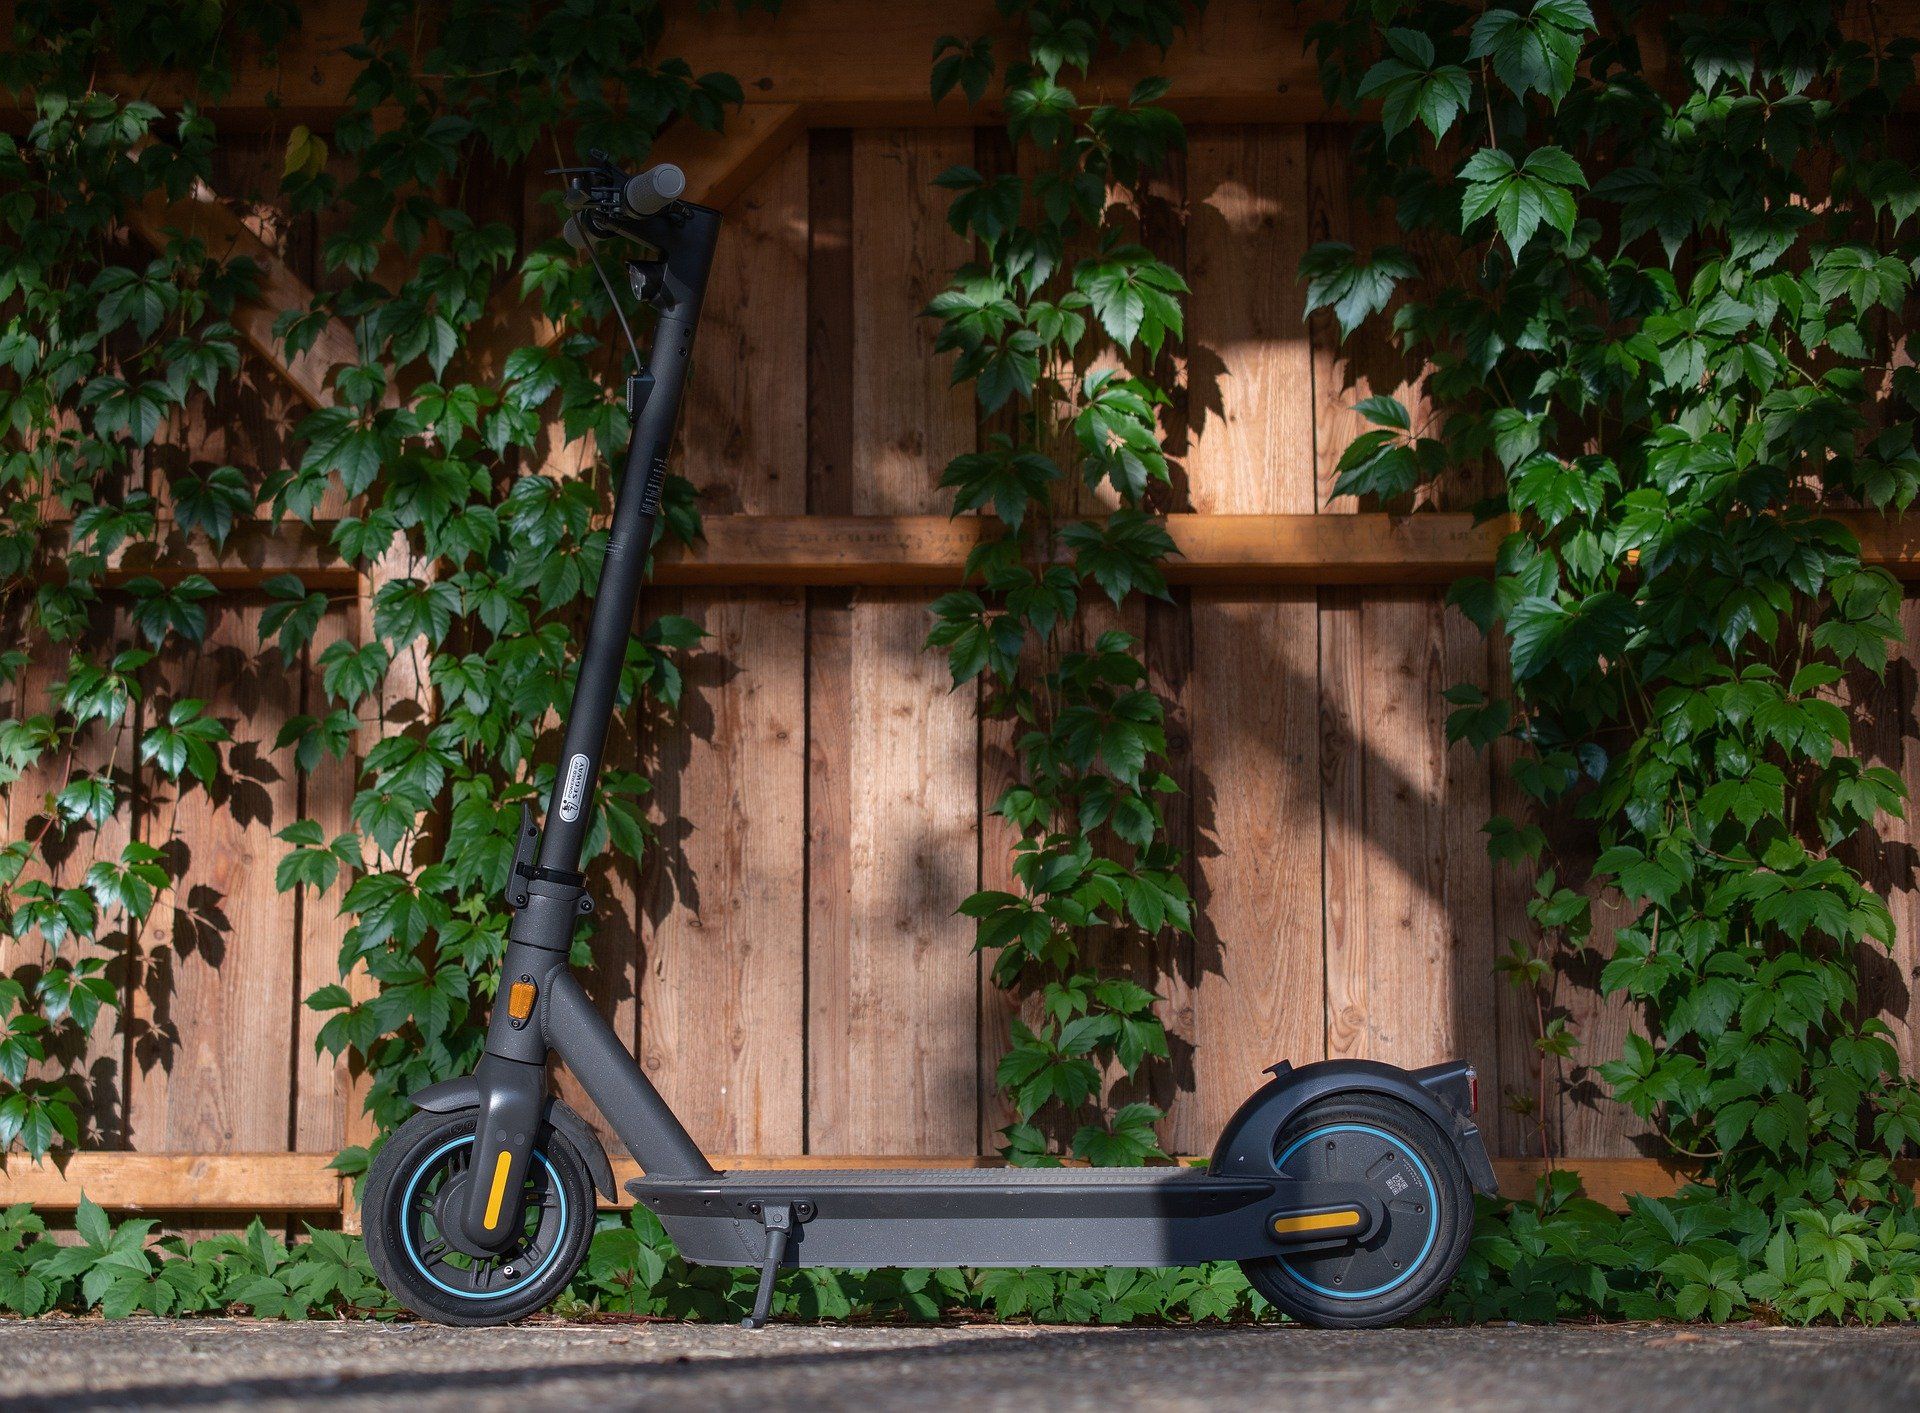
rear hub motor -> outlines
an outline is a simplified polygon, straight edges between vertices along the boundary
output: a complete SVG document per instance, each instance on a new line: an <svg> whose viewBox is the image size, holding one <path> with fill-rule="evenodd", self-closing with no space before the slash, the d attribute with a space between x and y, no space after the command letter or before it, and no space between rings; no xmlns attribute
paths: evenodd
<svg viewBox="0 0 1920 1413"><path fill-rule="evenodd" d="M1384 1295L1412 1277L1431 1252L1438 1233L1439 1219L1433 1174L1408 1145L1383 1129L1356 1121L1325 1124L1288 1141L1276 1156L1276 1166L1283 1175L1302 1181L1362 1183L1372 1189L1382 1206L1382 1222L1365 1240L1326 1249L1290 1253L1279 1258L1295 1280L1316 1293L1333 1300L1362 1300Z"/></svg>

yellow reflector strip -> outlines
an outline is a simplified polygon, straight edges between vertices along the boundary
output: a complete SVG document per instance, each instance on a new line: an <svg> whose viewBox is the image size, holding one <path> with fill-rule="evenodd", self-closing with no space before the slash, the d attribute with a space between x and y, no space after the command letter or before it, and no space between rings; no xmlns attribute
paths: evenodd
<svg viewBox="0 0 1920 1413"><path fill-rule="evenodd" d="M510 1164L510 1153L504 1150L497 1156L484 1222L484 1226L490 1231L497 1226L503 1201Z"/></svg>
<svg viewBox="0 0 1920 1413"><path fill-rule="evenodd" d="M508 1013L513 1020L526 1020L530 1015L534 1004L537 988L533 982L514 982L510 987L508 998Z"/></svg>
<svg viewBox="0 0 1920 1413"><path fill-rule="evenodd" d="M1272 1222L1272 1230L1277 1234L1287 1234L1327 1230L1361 1225L1361 1215L1356 1209L1341 1210L1288 1217L1275 1217Z"/></svg>

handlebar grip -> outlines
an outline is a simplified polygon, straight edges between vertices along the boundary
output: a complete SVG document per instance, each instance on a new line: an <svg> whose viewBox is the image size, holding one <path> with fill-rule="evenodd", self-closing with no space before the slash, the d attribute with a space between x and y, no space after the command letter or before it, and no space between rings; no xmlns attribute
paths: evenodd
<svg viewBox="0 0 1920 1413"><path fill-rule="evenodd" d="M686 188L685 174L678 166L664 162L628 179L623 191L624 204L635 217L655 214L680 197Z"/></svg>
<svg viewBox="0 0 1920 1413"><path fill-rule="evenodd" d="M577 250L585 250L589 243L589 237L582 227L579 216L575 215L568 218L564 223L562 233L568 244Z"/></svg>

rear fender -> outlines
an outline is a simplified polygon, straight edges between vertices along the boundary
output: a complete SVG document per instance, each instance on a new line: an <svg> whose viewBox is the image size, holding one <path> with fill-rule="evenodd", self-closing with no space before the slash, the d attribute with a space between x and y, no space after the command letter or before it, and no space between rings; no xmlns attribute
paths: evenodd
<svg viewBox="0 0 1920 1413"><path fill-rule="evenodd" d="M1377 1062L1357 1059L1316 1062L1296 1069L1284 1063L1272 1067L1273 1079L1246 1100L1224 1128L1210 1162L1210 1171L1225 1176L1271 1175L1275 1140L1294 1114L1313 1102L1345 1093L1366 1092L1396 1098L1424 1113L1455 1143L1474 1188L1489 1195L1497 1192L1497 1179L1471 1111L1471 1067L1462 1062L1451 1062L1411 1071Z"/></svg>
<svg viewBox="0 0 1920 1413"><path fill-rule="evenodd" d="M560 1132L587 1164L596 1189L610 1202L617 1200L617 1190L611 1165L601 1141L582 1117L563 1102L549 1096L542 1114L543 1124ZM410 1096L409 1102L418 1109L438 1113L446 1113L468 1108L479 1109L481 1101L478 1082L473 1076L464 1076L431 1085Z"/></svg>

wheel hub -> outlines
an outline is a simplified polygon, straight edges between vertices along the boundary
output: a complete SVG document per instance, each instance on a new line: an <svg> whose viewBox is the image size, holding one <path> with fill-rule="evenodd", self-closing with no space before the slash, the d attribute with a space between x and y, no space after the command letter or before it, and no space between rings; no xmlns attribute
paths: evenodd
<svg viewBox="0 0 1920 1413"><path fill-rule="evenodd" d="M468 1188L466 1175L451 1177L432 1198L431 1213L439 1234L453 1249L476 1259L491 1259L500 1253L470 1239L466 1234L464 1223Z"/></svg>
<svg viewBox="0 0 1920 1413"><path fill-rule="evenodd" d="M1365 1183L1376 1195L1382 1208L1380 1224L1362 1240L1327 1249L1289 1254L1280 1258L1296 1280L1321 1294L1337 1299L1358 1300L1385 1294L1410 1277L1431 1250L1438 1227L1434 1179L1421 1159L1403 1140L1373 1125L1355 1122L1323 1125L1287 1143L1277 1159L1277 1168L1288 1177L1309 1181Z"/></svg>
<svg viewBox="0 0 1920 1413"><path fill-rule="evenodd" d="M505 1250L480 1247L462 1235L472 1172L466 1151L472 1139L454 1140L426 1159L406 1186L400 1238L411 1266L443 1293L466 1299L493 1299L506 1295L537 1276L557 1252L568 1221L564 1196L542 1153L535 1152L536 1164L524 1190L525 1212Z"/></svg>

